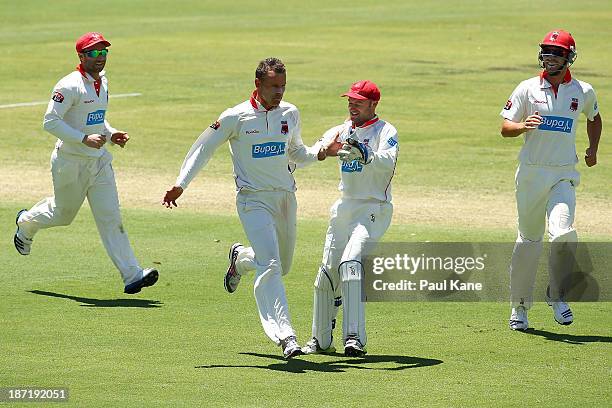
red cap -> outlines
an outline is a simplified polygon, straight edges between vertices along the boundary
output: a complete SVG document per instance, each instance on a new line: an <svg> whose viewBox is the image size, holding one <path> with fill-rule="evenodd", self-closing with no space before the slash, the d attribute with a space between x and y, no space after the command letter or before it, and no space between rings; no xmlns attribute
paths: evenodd
<svg viewBox="0 0 612 408"><path fill-rule="evenodd" d="M374 101L379 101L381 96L378 88L376 84L367 80L356 82L352 85L349 91L340 96L364 100L368 99Z"/></svg>
<svg viewBox="0 0 612 408"><path fill-rule="evenodd" d="M546 35L540 44L540 47L545 46L555 46L560 47L569 51L575 52L575 41L570 33L562 30L554 30L546 34Z"/></svg>
<svg viewBox="0 0 612 408"><path fill-rule="evenodd" d="M83 50L93 46L94 45L100 43L104 43L107 47L112 44L106 40L101 33L95 32L89 32L79 37L76 43L76 52L82 52Z"/></svg>

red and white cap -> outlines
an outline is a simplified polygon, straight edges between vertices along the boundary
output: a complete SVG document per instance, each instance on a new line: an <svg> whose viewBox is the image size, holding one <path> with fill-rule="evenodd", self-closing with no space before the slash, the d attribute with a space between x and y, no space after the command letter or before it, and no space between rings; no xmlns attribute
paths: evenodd
<svg viewBox="0 0 612 408"><path fill-rule="evenodd" d="M105 39L101 33L95 32L89 32L79 37L76 43L76 51L79 53L88 48L99 43L104 43L107 47L111 45L111 43Z"/></svg>
<svg viewBox="0 0 612 408"><path fill-rule="evenodd" d="M554 30L546 34L539 47L546 46L553 46L560 47L569 51L575 51L576 47L575 42L571 34L563 30Z"/></svg>
<svg viewBox="0 0 612 408"><path fill-rule="evenodd" d="M341 95L343 97L348 97L361 100L366 100L379 101L381 96L380 92L376 84L368 80L364 80L353 83L349 91Z"/></svg>

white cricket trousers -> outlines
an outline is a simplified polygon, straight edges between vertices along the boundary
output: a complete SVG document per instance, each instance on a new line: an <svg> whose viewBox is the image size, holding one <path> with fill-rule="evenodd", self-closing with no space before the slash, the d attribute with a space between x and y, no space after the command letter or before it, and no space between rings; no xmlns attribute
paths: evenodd
<svg viewBox="0 0 612 408"><path fill-rule="evenodd" d="M575 188L580 183L580 176L573 165L556 167L548 166L537 166L520 164L515 175L518 219L518 235L513 252L510 269L511 306L523 305L528 309L532 304L532 294L540 255L542 251L542 241L547 219L551 252L549 256L549 284L553 299L557 298L562 277L557 275L564 273L563 262L560 252L555 249L564 243L576 243L577 235L573 227L576 203Z"/></svg>
<svg viewBox="0 0 612 408"><path fill-rule="evenodd" d="M113 263L120 272L125 284L129 284L141 278L141 268L136 259L121 221L118 196L114 174L111 164L112 155L107 151L99 158L87 157L64 153L55 149L51 157L51 170L53 182L54 196L43 199L28 211L23 213L19 220L19 228L27 238L32 239L39 230L52 227L69 225L74 220L86 196L104 246Z"/></svg>
<svg viewBox="0 0 612 408"><path fill-rule="evenodd" d="M295 334L290 322L289 308L284 286L282 280L282 276L288 273L291 267L296 239L296 220L297 204L294 192L278 191L269 191L251 192L242 190L237 195L236 202L238 214L251 247L242 249L238 255L236 264L238 273L244 275L250 270L255 269L254 293L262 325L267 336L278 345L284 339Z"/></svg>
<svg viewBox="0 0 612 408"><path fill-rule="evenodd" d="M343 305L343 340L352 335L358 337L363 346L367 343L365 328L365 306L361 299L363 273L362 258L366 255L365 244L378 242L389 227L392 217L393 207L391 203L374 200L361 200L342 198L335 202L330 211L330 219L323 251L322 262L314 284L314 296L312 333L324 350L332 344L332 332L339 306Z"/></svg>

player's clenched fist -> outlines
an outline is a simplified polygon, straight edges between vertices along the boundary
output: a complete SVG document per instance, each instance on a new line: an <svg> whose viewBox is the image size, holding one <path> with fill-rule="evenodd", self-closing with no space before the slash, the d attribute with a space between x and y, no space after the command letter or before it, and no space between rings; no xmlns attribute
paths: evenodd
<svg viewBox="0 0 612 408"><path fill-rule="evenodd" d="M99 149L106 143L106 137L100 134L90 134L92 135L87 135L83 138L82 142L90 148Z"/></svg>
<svg viewBox="0 0 612 408"><path fill-rule="evenodd" d="M127 142L128 142L129 138L128 134L125 132L120 131L113 133L111 137L111 142L123 148Z"/></svg>
<svg viewBox="0 0 612 408"><path fill-rule="evenodd" d="M534 114L527 117L524 123L526 129L536 129L543 121L543 120L542 116L540 116L538 111L537 110Z"/></svg>
<svg viewBox="0 0 612 408"><path fill-rule="evenodd" d="M181 196L183 192L183 188L179 186L175 186L170 189L171 190L166 191L166 193L163 199L162 205L164 205L168 208L172 209L172 206L177 207L176 200Z"/></svg>
<svg viewBox="0 0 612 408"><path fill-rule="evenodd" d="M592 148L588 148L586 149L585 158L585 162L588 167L591 167L597 164L597 157L596 150L595 152Z"/></svg>

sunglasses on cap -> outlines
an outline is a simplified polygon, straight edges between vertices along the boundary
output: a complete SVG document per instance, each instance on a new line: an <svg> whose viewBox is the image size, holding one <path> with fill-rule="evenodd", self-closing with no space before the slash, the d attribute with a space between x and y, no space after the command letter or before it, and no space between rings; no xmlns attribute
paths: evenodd
<svg viewBox="0 0 612 408"><path fill-rule="evenodd" d="M82 53L88 57L91 58L96 58L100 55L102 55L104 57L106 57L109 51L108 49L104 49L102 50L97 50L83 51Z"/></svg>

